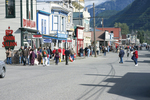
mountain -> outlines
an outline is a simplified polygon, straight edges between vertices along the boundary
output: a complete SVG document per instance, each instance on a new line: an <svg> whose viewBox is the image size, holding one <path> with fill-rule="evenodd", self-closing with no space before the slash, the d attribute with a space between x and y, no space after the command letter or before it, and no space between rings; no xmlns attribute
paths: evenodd
<svg viewBox="0 0 150 100"><path fill-rule="evenodd" d="M146 30L150 30L149 27L150 29L150 5L149 7L150 3L150 0L135 0L134 2L123 10L112 16L108 19L106 19L104 24L109 23L108 26L113 27L115 23L115 22L126 23L127 23L127 25L131 28L129 29ZM102 26L99 24L97 24L97 26Z"/></svg>
<svg viewBox="0 0 150 100"><path fill-rule="evenodd" d="M109 0L111 1L107 1L103 3L96 6L95 9L95 16L96 16L100 13L104 11L101 9L105 8L105 10L110 10L121 11L122 10L134 1L135 0ZM93 15L93 8L91 8L88 10L92 17Z"/></svg>

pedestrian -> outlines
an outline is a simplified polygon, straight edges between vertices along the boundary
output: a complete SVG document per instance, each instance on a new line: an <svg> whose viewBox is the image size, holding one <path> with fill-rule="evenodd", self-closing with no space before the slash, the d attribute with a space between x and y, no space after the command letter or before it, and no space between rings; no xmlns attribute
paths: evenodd
<svg viewBox="0 0 150 100"><path fill-rule="evenodd" d="M18 51L19 55L19 62L20 64L23 63L22 58L22 53L23 47L22 45Z"/></svg>
<svg viewBox="0 0 150 100"><path fill-rule="evenodd" d="M123 49L121 47L120 50L119 54L120 60L119 64L120 63L123 63L123 59L124 55L125 54Z"/></svg>
<svg viewBox="0 0 150 100"><path fill-rule="evenodd" d="M44 47L42 52L43 60L43 66L47 66L47 54L48 54L46 49Z"/></svg>
<svg viewBox="0 0 150 100"><path fill-rule="evenodd" d="M12 53L10 48L8 48L8 50L6 52L6 56L7 60L6 63L8 64L12 64L11 56L11 52Z"/></svg>
<svg viewBox="0 0 150 100"><path fill-rule="evenodd" d="M89 48L85 47L85 56L87 56L87 49Z"/></svg>
<svg viewBox="0 0 150 100"><path fill-rule="evenodd" d="M88 47L87 52L88 54L88 58L90 55L90 47Z"/></svg>
<svg viewBox="0 0 150 100"><path fill-rule="evenodd" d="M28 61L28 65L29 63L28 58L31 58L27 56L30 55L30 54L26 46L25 46L23 50L22 48L22 60L24 64L25 67L27 61Z"/></svg>
<svg viewBox="0 0 150 100"><path fill-rule="evenodd" d="M62 55L64 57L62 57L64 61L65 53L65 49L63 48Z"/></svg>
<svg viewBox="0 0 150 100"><path fill-rule="evenodd" d="M106 55L107 47L106 46L103 48L104 54L105 57Z"/></svg>
<svg viewBox="0 0 150 100"><path fill-rule="evenodd" d="M127 57L129 57L130 51L128 47L127 50Z"/></svg>
<svg viewBox="0 0 150 100"><path fill-rule="evenodd" d="M133 53L134 59L133 59L136 67L137 65L138 67L137 59L138 61L138 52L136 48L134 48L134 52Z"/></svg>
<svg viewBox="0 0 150 100"><path fill-rule="evenodd" d="M80 57L83 57L83 48L81 47L79 51L80 53Z"/></svg>
<svg viewBox="0 0 150 100"><path fill-rule="evenodd" d="M70 52L68 48L65 50L65 53L66 65L68 65L68 61L70 54Z"/></svg>
<svg viewBox="0 0 150 100"><path fill-rule="evenodd" d="M35 58L35 54L33 49L30 49L30 65L34 65Z"/></svg>
<svg viewBox="0 0 150 100"><path fill-rule="evenodd" d="M98 46L96 50L97 54L98 56L99 54L99 50Z"/></svg>
<svg viewBox="0 0 150 100"><path fill-rule="evenodd" d="M55 60L55 64L58 65L59 59L59 53L57 49L54 55Z"/></svg>
<svg viewBox="0 0 150 100"><path fill-rule="evenodd" d="M38 48L37 55L38 64L41 64L42 56L41 55L40 48Z"/></svg>
<svg viewBox="0 0 150 100"><path fill-rule="evenodd" d="M47 54L48 52L47 60L47 64L49 67L50 63L50 54L51 56L50 51L50 47L48 48L47 46Z"/></svg>
<svg viewBox="0 0 150 100"><path fill-rule="evenodd" d="M30 63L30 54L31 46L29 46L28 49L28 66Z"/></svg>
<svg viewBox="0 0 150 100"><path fill-rule="evenodd" d="M74 53L75 53L73 49L73 48L69 51L71 51L71 57L74 62Z"/></svg>

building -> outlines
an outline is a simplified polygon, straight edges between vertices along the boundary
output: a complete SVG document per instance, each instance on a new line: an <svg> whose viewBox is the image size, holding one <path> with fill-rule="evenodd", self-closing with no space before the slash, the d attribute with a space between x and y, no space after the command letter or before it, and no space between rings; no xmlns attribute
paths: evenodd
<svg viewBox="0 0 150 100"><path fill-rule="evenodd" d="M0 16L1 22L0 33L1 33L0 35L2 38L0 41L2 44L0 51L1 52L3 52L0 58L0 60L4 60L5 56L6 58L5 50L6 46L3 45L3 43L9 47L10 47L15 50L17 50L22 46L27 45L25 46L30 46L34 47L35 44L36 46L36 39L33 39L32 41L32 36L38 33L38 30L36 28L36 0L6 0L1 1L1 7ZM15 42L15 44L10 42L9 44L4 42L7 42L3 40L3 36L4 38L6 36L5 31L6 29L8 34L10 31L11 33L10 35L14 36L13 37L6 40L12 40L12 38Z"/></svg>
<svg viewBox="0 0 150 100"><path fill-rule="evenodd" d="M68 46L67 40L71 40L72 38L73 33L74 29L72 28L74 28L72 18L73 20L72 14L73 8L70 4L66 2L54 1L55 2L49 1L51 2L38 2L37 10L38 8L38 10L42 10L50 13L50 17L49 22L50 24L49 29L49 33L47 34L41 34L43 35L43 39L52 39L52 43L50 43L50 47L51 46L53 50L55 48L53 47L60 48L58 47L65 48Z"/></svg>
<svg viewBox="0 0 150 100"><path fill-rule="evenodd" d="M99 30L108 31L109 33L113 33L114 37L112 38L117 41L114 42L116 46L120 45L121 43L121 28L117 28L111 27L113 28L109 27L111 28L95 28Z"/></svg>

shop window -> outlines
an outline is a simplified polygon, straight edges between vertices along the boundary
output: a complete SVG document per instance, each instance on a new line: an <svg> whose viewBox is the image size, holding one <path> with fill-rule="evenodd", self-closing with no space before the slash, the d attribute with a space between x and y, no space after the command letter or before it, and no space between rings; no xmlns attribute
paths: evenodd
<svg viewBox="0 0 150 100"><path fill-rule="evenodd" d="M29 6L29 2L30 1L26 0L26 12L27 16L26 16L28 20L29 18L29 8L28 4Z"/></svg>
<svg viewBox="0 0 150 100"><path fill-rule="evenodd" d="M44 34L46 34L46 20L44 20Z"/></svg>
<svg viewBox="0 0 150 100"><path fill-rule="evenodd" d="M33 20L33 0L31 0L31 20Z"/></svg>
<svg viewBox="0 0 150 100"><path fill-rule="evenodd" d="M6 0L5 4L6 6L6 18L15 18L15 0Z"/></svg>
<svg viewBox="0 0 150 100"><path fill-rule="evenodd" d="M53 19L54 23L53 26L53 30L58 30L58 16L54 16L54 21Z"/></svg>

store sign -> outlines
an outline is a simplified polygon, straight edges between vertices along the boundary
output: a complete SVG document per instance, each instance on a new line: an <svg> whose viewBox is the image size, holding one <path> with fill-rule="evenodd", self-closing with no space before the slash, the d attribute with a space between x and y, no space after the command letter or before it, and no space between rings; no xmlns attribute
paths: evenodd
<svg viewBox="0 0 150 100"><path fill-rule="evenodd" d="M17 47L17 42L15 42L15 36L12 35L13 31L12 29L11 31L9 26L7 31L6 29L5 32L5 36L3 38L4 41L2 43L2 47L5 47L6 50L10 48L13 50L16 45Z"/></svg>
<svg viewBox="0 0 150 100"><path fill-rule="evenodd" d="M72 42L72 40L62 40L62 42Z"/></svg>
<svg viewBox="0 0 150 100"><path fill-rule="evenodd" d="M42 35L32 35L32 38L42 38Z"/></svg>
<svg viewBox="0 0 150 100"><path fill-rule="evenodd" d="M65 38L67 38L67 34L64 34L58 33L58 37Z"/></svg>
<svg viewBox="0 0 150 100"><path fill-rule="evenodd" d="M52 39L43 39L43 43L52 43Z"/></svg>
<svg viewBox="0 0 150 100"><path fill-rule="evenodd" d="M27 27L34 28L36 27L36 22L31 20L25 19L23 19L23 27Z"/></svg>

